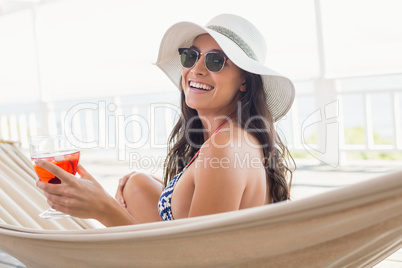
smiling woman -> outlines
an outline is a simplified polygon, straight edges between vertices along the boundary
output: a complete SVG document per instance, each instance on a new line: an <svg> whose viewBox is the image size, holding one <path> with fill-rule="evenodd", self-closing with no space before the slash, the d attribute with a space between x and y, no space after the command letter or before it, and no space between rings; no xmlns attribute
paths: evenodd
<svg viewBox="0 0 402 268"><path fill-rule="evenodd" d="M61 180L61 185L54 185L37 182L38 186L43 190L52 208L73 216L95 218L107 226L123 225L200 216L260 206L290 199L290 191L291 171L287 164L288 151L277 134L273 124L287 113L293 103L294 95L294 87L290 80L264 65L266 54L266 44L263 37L253 24L241 17L229 14L224 14L215 17L204 27L188 22L177 23L167 30L161 42L157 64L175 84L181 92L181 115L171 134L169 141L170 146L164 169L164 182L147 174L132 172L121 179L116 196L121 205L105 193L93 177L79 164L78 171L82 178L78 180L50 163L38 160L37 165L47 169Z"/></svg>
<svg viewBox="0 0 402 268"><path fill-rule="evenodd" d="M230 60L226 60L225 55L214 39L209 34L204 34L197 37L192 46L203 51L200 56L205 58L205 62L201 60L195 60L191 66L185 65L189 60L186 59L183 65L183 53L182 56L182 63L183 67L182 76L182 82L181 86L185 96L187 106L198 111L198 116L203 116L203 110L208 113L214 113L215 115L230 114L235 111L235 106L240 99L242 94L246 91L245 73ZM214 58L210 59L212 55L216 54ZM215 111L210 111L213 109L219 109ZM218 111L223 108L225 111ZM220 55L221 59L216 58ZM193 48L192 50L197 51Z"/></svg>
<svg viewBox="0 0 402 268"><path fill-rule="evenodd" d="M182 114L170 137L170 148L165 167L164 184L165 188L159 200L159 213L163 220L169 220L241 209L285 200L289 198L289 188L286 181L286 173L290 171L286 165L285 156L287 150L274 130L273 123L284 115L290 107L294 97L293 85L289 80L263 65L265 59L266 47L263 37L252 24L240 17L226 14L214 17L205 28L188 22L177 23L167 31L162 41L157 64L168 76L182 92L181 97ZM238 163L247 159L258 159L258 165L252 165L250 161L241 167ZM135 191L125 189L123 195L117 197L134 196ZM139 181L145 176L136 173L130 180ZM136 214L134 207L131 213ZM177 54L181 55L178 62Z"/></svg>

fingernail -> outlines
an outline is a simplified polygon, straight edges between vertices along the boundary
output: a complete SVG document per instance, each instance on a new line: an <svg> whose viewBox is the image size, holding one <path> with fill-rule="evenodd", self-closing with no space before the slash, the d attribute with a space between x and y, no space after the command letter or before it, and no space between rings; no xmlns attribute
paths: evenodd
<svg viewBox="0 0 402 268"><path fill-rule="evenodd" d="M43 188L42 187L44 184L45 183L39 180L37 180L37 185L39 188Z"/></svg>

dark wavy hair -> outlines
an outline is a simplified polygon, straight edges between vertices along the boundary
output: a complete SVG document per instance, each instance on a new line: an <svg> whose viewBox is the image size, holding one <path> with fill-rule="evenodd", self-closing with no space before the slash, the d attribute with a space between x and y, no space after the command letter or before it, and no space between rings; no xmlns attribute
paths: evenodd
<svg viewBox="0 0 402 268"><path fill-rule="evenodd" d="M262 80L260 75L245 72L246 78L246 92L242 93L237 109L238 116L233 118L241 128L252 134L259 142L263 151L264 159L264 166L267 174L270 193L274 203L290 199L290 190L293 172L289 165L288 160L294 161L287 148L281 140L275 129L273 119L269 111L263 86ZM204 142L203 129L201 121L196 110L186 106L185 97L182 89L181 92L181 110L182 112L178 121L171 133L168 142L168 152L166 160L164 164L164 186L177 174L184 168L186 164L195 154ZM289 182L286 180L289 176ZM197 129L201 131L193 131Z"/></svg>

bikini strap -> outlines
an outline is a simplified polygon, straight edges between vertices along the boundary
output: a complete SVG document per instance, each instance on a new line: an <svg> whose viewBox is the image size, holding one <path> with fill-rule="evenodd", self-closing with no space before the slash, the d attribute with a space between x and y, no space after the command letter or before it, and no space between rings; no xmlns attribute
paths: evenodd
<svg viewBox="0 0 402 268"><path fill-rule="evenodd" d="M223 127L229 120L236 116L236 113L233 114L220 125L212 134L208 139L207 141ZM185 169L189 166L190 166L192 162L196 159L200 151L200 148L197 152L190 161L189 161L185 167Z"/></svg>

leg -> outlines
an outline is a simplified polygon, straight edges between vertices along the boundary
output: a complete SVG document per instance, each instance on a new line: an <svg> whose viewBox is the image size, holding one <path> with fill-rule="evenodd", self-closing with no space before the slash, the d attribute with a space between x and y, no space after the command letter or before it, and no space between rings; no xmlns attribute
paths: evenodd
<svg viewBox="0 0 402 268"><path fill-rule="evenodd" d="M148 222L161 221L158 210L158 203L160 195L163 191L163 187L162 183L151 176L143 173L134 173L128 180L124 188L123 192L123 196L126 202L128 212L136 218L139 222L143 223Z"/></svg>

